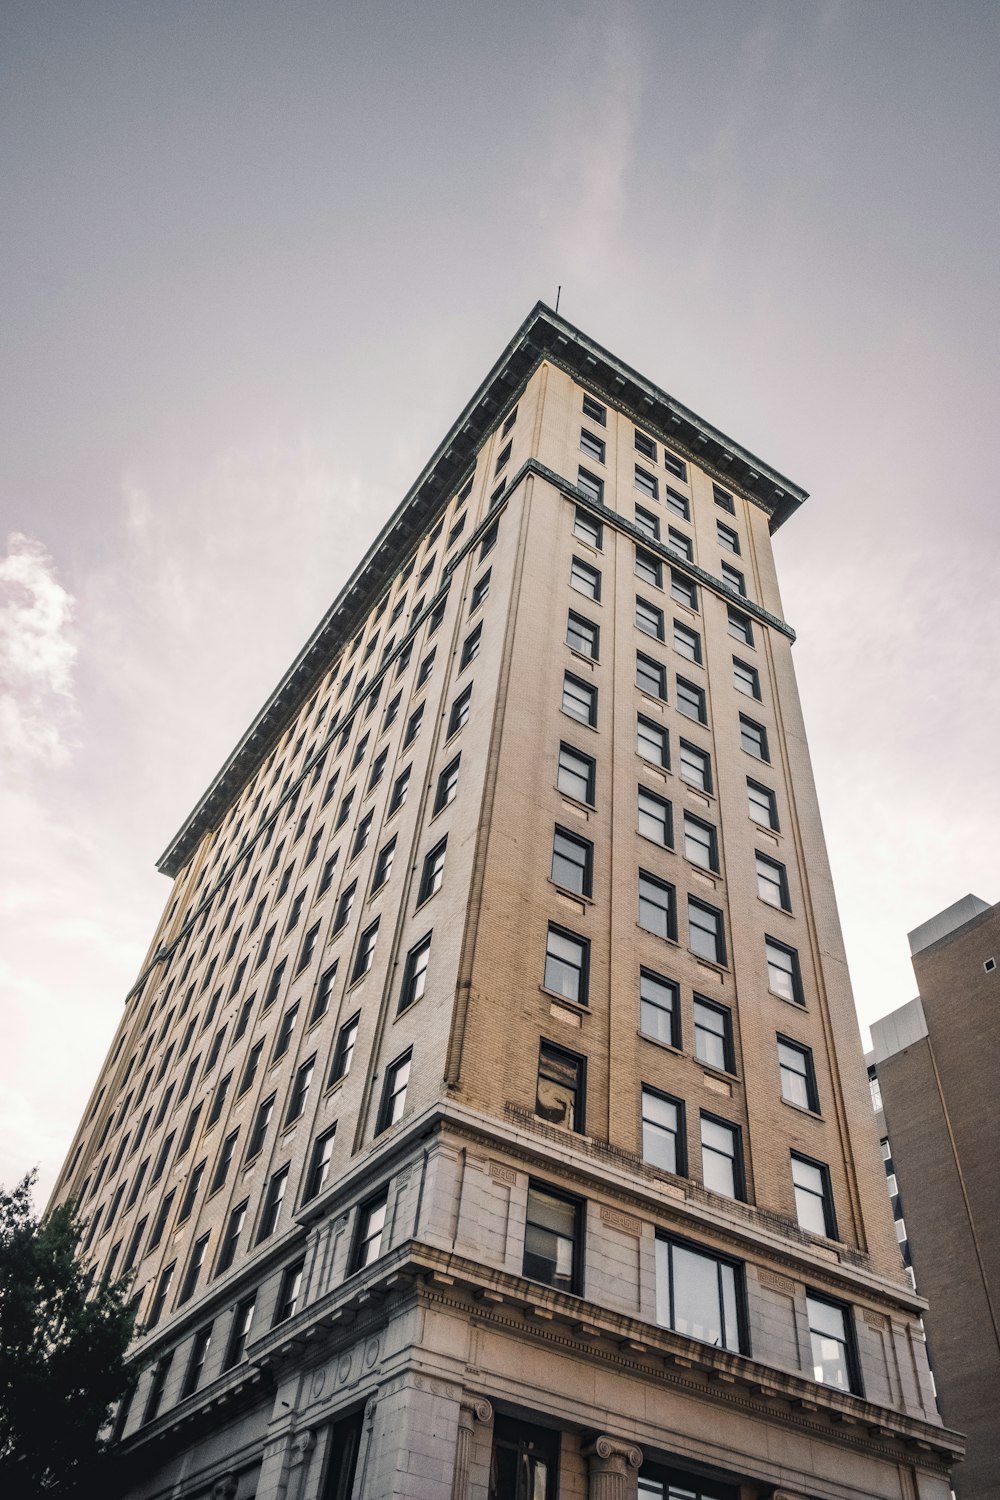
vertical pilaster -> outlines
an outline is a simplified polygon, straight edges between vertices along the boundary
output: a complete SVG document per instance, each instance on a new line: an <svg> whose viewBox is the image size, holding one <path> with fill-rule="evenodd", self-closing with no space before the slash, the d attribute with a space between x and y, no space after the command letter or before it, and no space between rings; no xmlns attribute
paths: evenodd
<svg viewBox="0 0 1000 1500"><path fill-rule="evenodd" d="M477 1420L483 1423L492 1422L493 1410L489 1401L484 1398L466 1398L461 1401L456 1442L456 1452L452 1491L452 1500L468 1500L471 1459L473 1444L474 1427Z"/></svg>

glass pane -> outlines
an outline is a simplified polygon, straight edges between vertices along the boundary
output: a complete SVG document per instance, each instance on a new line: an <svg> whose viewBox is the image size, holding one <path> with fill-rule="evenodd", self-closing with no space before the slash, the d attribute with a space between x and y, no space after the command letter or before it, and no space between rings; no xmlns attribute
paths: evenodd
<svg viewBox="0 0 1000 1500"><path fill-rule="evenodd" d="M845 1345L835 1339L826 1337L813 1331L811 1335L811 1342L814 1371L814 1377L818 1382L837 1387L846 1391L850 1389L850 1378Z"/></svg>
<svg viewBox="0 0 1000 1500"><path fill-rule="evenodd" d="M713 1259L674 1244L672 1251L675 1318L674 1326L677 1331L708 1343L723 1346L723 1332L719 1288L718 1263Z"/></svg>

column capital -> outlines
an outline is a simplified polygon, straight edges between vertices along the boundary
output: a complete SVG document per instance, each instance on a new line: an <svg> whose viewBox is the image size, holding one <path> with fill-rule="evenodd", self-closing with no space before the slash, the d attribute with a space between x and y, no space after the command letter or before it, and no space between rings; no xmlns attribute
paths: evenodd
<svg viewBox="0 0 1000 1500"><path fill-rule="evenodd" d="M583 1453L589 1460L592 1468L603 1468L606 1472L627 1473L629 1469L638 1470L644 1460L641 1449L636 1445L603 1433L583 1449Z"/></svg>
<svg viewBox="0 0 1000 1500"><path fill-rule="evenodd" d="M477 1421L484 1424L493 1421L493 1408L489 1400L484 1397L480 1397L468 1395L463 1398L460 1405L461 1418L472 1422Z"/></svg>

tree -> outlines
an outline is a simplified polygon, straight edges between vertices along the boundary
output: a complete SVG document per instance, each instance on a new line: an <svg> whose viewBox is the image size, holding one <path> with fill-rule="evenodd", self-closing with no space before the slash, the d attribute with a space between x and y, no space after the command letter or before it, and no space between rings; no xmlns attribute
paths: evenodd
<svg viewBox="0 0 1000 1500"><path fill-rule="evenodd" d="M123 1362L134 1331L135 1311L128 1305L129 1278L97 1286L81 1254L82 1225L71 1204L58 1206L39 1222L32 1211L33 1171L10 1192L0 1186L0 1493L8 1500L27 1500L41 1495L89 1497L101 1493L108 1478L109 1444L99 1436L113 1405L127 1394L135 1375Z"/></svg>

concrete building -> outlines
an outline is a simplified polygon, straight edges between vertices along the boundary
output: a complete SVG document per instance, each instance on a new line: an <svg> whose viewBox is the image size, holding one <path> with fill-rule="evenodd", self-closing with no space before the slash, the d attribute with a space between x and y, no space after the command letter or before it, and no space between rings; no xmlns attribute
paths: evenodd
<svg viewBox="0 0 1000 1500"><path fill-rule="evenodd" d="M997 1126L997 1081L1000 1069L1000 908L969 895L908 934L919 996L873 1025L870 1064L882 1112L882 1146L900 1239L912 1264L916 1287L930 1302L925 1320L940 1409L945 1423L967 1434L967 1460L955 1471L955 1491L962 1500L1000 1500L1000 1133Z"/></svg>
<svg viewBox="0 0 1000 1500"><path fill-rule="evenodd" d="M770 541L806 494L541 304L515 335L160 861L174 886L57 1189L91 1214L87 1248L102 1274L136 1273L148 1363L118 1424L134 1497L223 1495L264 1500L562 1500L635 1496L944 1499L958 1441L935 1412L915 1294L905 1279L888 1204Z"/></svg>

